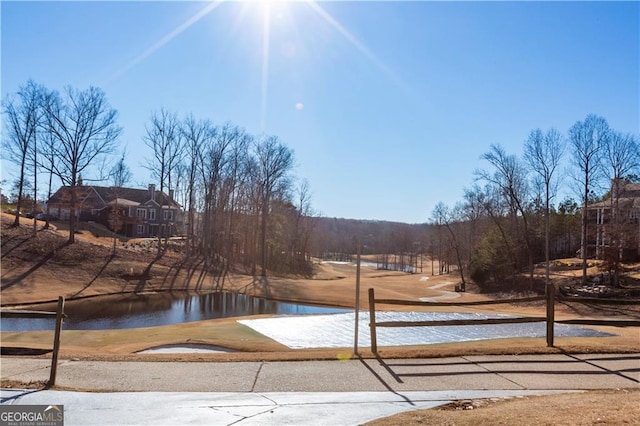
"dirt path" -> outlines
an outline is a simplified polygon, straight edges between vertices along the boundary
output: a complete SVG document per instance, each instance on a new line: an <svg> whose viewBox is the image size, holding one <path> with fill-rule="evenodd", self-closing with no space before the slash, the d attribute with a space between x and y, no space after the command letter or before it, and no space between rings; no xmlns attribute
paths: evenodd
<svg viewBox="0 0 640 426"><path fill-rule="evenodd" d="M446 290L440 290L441 294L437 296L431 297L423 297L418 300L428 302L434 302L455 299L462 297L460 292L454 292ZM433 285L428 287L429 289L434 290L438 290L444 287L448 287L455 286L456 283L451 281L446 280L439 284ZM423 281L423 279L429 277L424 277L419 281Z"/></svg>

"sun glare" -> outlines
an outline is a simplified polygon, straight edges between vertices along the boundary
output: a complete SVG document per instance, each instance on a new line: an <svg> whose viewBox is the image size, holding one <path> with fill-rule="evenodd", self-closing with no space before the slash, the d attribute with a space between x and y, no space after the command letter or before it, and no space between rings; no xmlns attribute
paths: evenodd
<svg viewBox="0 0 640 426"><path fill-rule="evenodd" d="M268 93L268 79L270 36L270 23L271 19L270 12L271 1L268 0L260 2L264 4L263 21L262 53L262 64L261 97L260 127L262 132L266 131L266 117Z"/></svg>
<svg viewBox="0 0 640 426"><path fill-rule="evenodd" d="M188 19L179 25L155 43L149 48L136 57L131 61L114 73L110 80L114 80L121 76L165 45L200 20L206 16L219 6L224 3L224 0L212 1Z"/></svg>
<svg viewBox="0 0 640 426"><path fill-rule="evenodd" d="M359 53L365 57L394 84L407 92L407 87L364 43L357 38L335 18L314 0L258 0L232 1L219 0L208 2L204 7L172 30L116 72L109 80L115 80L144 60L220 6L225 3L241 3L236 12L233 27L239 29L243 26L242 22L247 14L253 15L255 22L248 27L255 27L259 32L261 39L261 82L260 105L260 123L261 131L266 131L269 90L269 71L271 48L271 32L273 24L281 25L294 24L295 17L287 5L293 3L303 3L307 5L334 30L348 41ZM286 56L293 57L295 52L295 46L290 42L284 45L283 50ZM295 108L300 110L304 107L300 102Z"/></svg>

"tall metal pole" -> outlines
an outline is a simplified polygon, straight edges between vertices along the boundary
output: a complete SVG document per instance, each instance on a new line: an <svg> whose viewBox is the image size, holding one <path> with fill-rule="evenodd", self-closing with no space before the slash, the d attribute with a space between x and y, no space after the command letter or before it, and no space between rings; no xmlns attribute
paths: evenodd
<svg viewBox="0 0 640 426"><path fill-rule="evenodd" d="M357 243L357 253L356 276L355 299L355 324L354 347L354 354L358 355L358 345L359 323L359 316L360 294L360 280L361 248L361 244L359 240Z"/></svg>

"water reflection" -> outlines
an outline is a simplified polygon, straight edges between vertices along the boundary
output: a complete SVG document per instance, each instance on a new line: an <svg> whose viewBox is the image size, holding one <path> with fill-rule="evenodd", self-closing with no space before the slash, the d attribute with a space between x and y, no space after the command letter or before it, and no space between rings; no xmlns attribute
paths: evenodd
<svg viewBox="0 0 640 426"><path fill-rule="evenodd" d="M123 296L103 296L87 299L66 301L65 310L68 317L64 324L64 329L78 330L97 329L119 329L158 326L210 319L265 314L314 314L341 313L350 311L345 309L281 302L236 293L222 292L203 294L180 293L134 294ZM54 319L35 319L3 318L0 324L0 331L22 331L54 329ZM56 305L52 303L29 308L47 311L55 311Z"/></svg>

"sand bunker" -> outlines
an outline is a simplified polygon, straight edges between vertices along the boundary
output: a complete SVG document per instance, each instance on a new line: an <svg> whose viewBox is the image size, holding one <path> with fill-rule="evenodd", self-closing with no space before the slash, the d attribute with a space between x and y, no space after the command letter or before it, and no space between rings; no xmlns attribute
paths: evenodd
<svg viewBox="0 0 640 426"><path fill-rule="evenodd" d="M163 345L136 352L140 354L165 354L188 353L221 353L236 352L233 350L217 346L209 345L185 344L178 344L174 345Z"/></svg>

